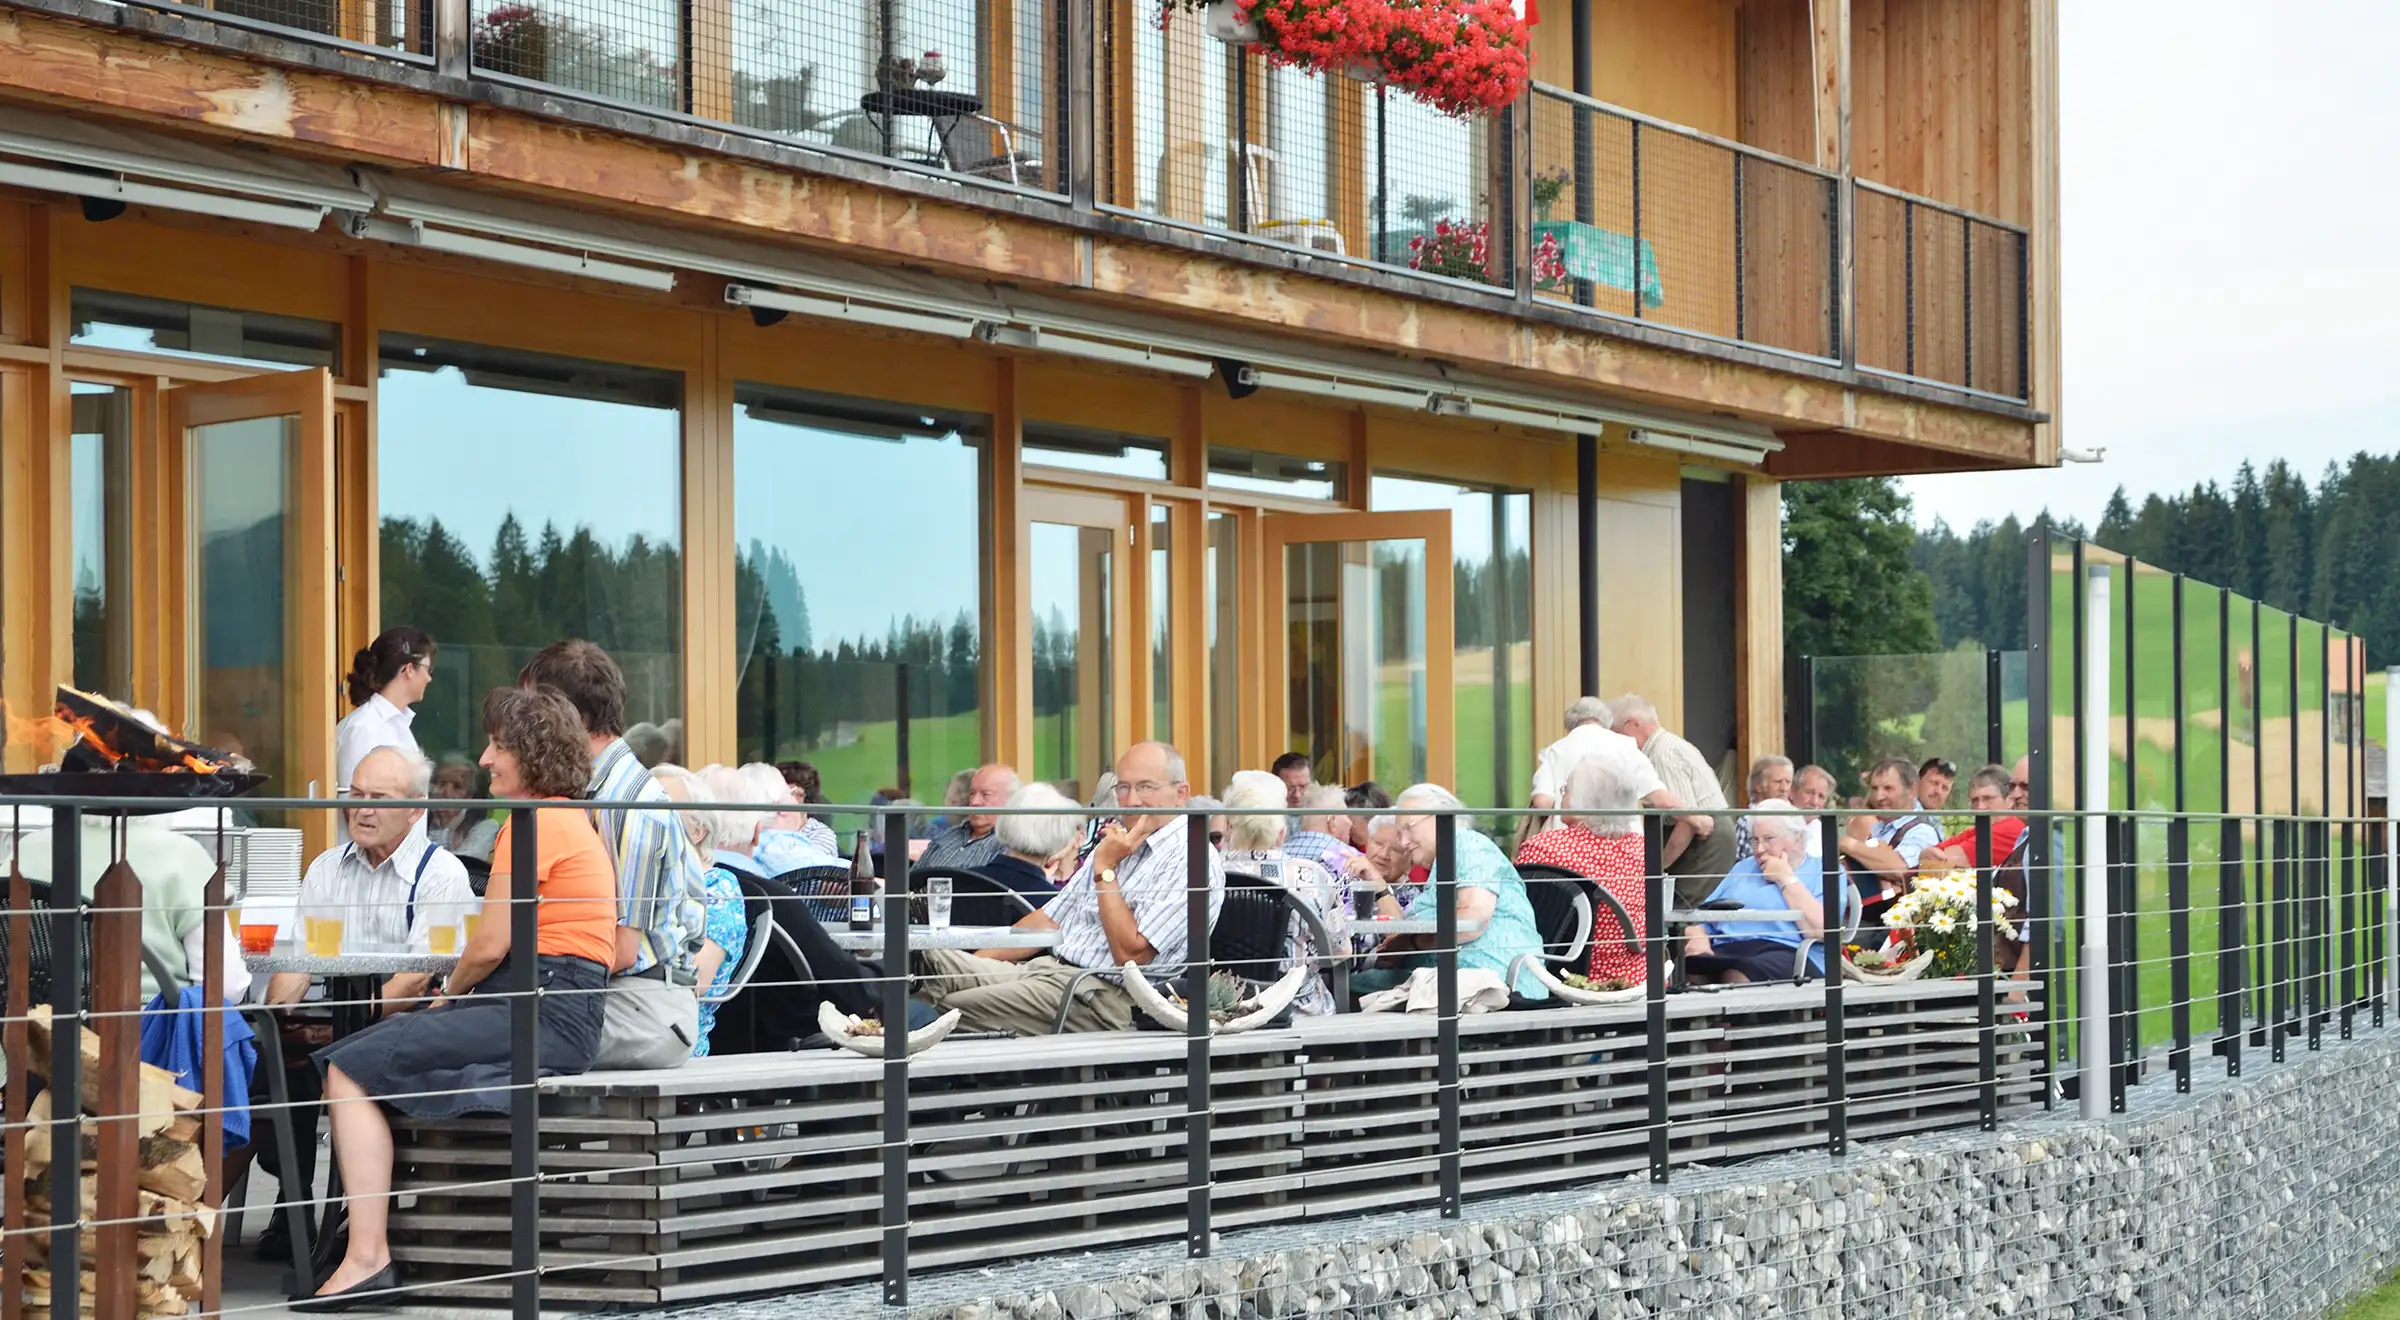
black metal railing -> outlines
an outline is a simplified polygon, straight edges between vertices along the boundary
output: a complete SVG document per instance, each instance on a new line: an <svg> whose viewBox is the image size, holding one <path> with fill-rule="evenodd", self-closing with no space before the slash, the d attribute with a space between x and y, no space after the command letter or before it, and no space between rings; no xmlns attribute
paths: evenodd
<svg viewBox="0 0 2400 1320"><path fill-rule="evenodd" d="M1840 358L1837 177L1763 151L1668 124L1553 87L1535 85L1530 94L1532 223L1528 239L1535 295L1631 319L1824 359Z"/></svg>
<svg viewBox="0 0 2400 1320"><path fill-rule="evenodd" d="M2013 400L2030 398L2029 237L2021 228L1861 180L1855 186L1854 218L1857 294L1857 362L1864 369L1934 381Z"/></svg>
<svg viewBox="0 0 2400 1320"><path fill-rule="evenodd" d="M406 1296L509 1299L520 1316L550 1302L649 1303L876 1278L893 1305L928 1271L1080 1246L1182 1238L1193 1258L1213 1253L1218 1229L1423 1204L1456 1218L1473 1197L1590 1184L1639 1170L1666 1184L1680 1167L1999 1122L2101 1087L2113 1107L2151 1075L2184 1089L2208 1052L2238 1076L2246 1047L2283 1055L2384 1025L2391 837L2384 821L2354 817L1970 812L1950 822L1968 852L1970 946L1916 981L1876 968L1862 920L1874 886L1837 872L1820 926L1775 984L1687 990L1686 980L1749 920L1813 924L1808 915L1700 903L1724 875L1677 866L1666 814L1579 820L1566 828L1640 833L1640 871L1600 877L1500 867L1494 845L1526 811L1472 816L1419 804L1351 818L1397 885L1413 861L1431 869L1420 895L1365 926L1349 872L1263 882L1269 934L1239 944L1233 884L1211 876L1209 833L1264 814L1157 812L1184 852L1179 918L1196 937L1180 966L1154 968L1156 990L1202 1008L1224 972L1255 989L1298 968L1350 1010L1350 966L1398 933L1418 943L1428 1011L1370 1025L1344 1011L1232 1034L1187 1011L1180 1035L1109 1030L1058 1043L952 1035L919 1059L899 1030L877 1060L765 1040L757 1017L718 1021L720 1055L671 1070L541 1077L544 1004L561 997L529 958L506 963L505 1122L394 1120L393 1242ZM50 835L13 834L5 940L7 1077L46 1077L46 1117L12 1086L5 1126L12 1172L38 1127L54 1155L98 1143L95 1182L55 1157L46 1183L6 1179L0 1299L17 1306L40 1283L58 1320L76 1315L76 1275L94 1251L103 1315L143 1282L119 1266L182 1211L139 1197L133 1163L199 1145L206 1187L188 1201L222 1208L228 1168L212 1122L132 1143L151 1090L134 1082L135 1029L200 1015L204 1034L229 1030L227 1014L139 1002L142 914L158 901L137 871L111 867L88 895L41 899L26 873L93 876L100 861L167 856L111 816L124 802L48 799ZM735 1004L781 993L912 1023L912 999L963 1010L972 994L928 989L946 974L939 890L891 845L872 869L743 882L745 917L795 951L789 964L745 963ZM214 869L199 900L204 920L256 926L267 897L218 826L186 831ZM177 1102L178 1121L243 1109L256 1145L301 1103L268 1086L232 1105L219 1033L200 1050L195 1103ZM1623 1001L1566 1008L1494 1001L1535 991L1527 960L1569 972L1604 944L1637 955L1627 995L1592 960L1586 990ZM1800 846L1842 857L1858 813L1812 815L1798 836L1752 816L1748 837L1774 837L1811 894ZM583 803L466 803L509 816L512 873L540 874L536 836ZM31 1050L35 980L59 1042L80 1022L98 1029L97 1077L76 1049ZM252 952L262 969L356 956L340 931ZM230 1297L206 1252L177 1296L213 1312L263 1300ZM510 948L539 947L550 897L513 895ZM381 1008L374 982L342 981L324 1006L369 1021ZM2076 989L2085 951L2107 950L2106 1019ZM194 978L214 1003L232 968L214 942ZM2022 860L2005 860L1997 837L2011 814L2034 821ZM895 843L912 832L905 809L816 807L871 815ZM300 1251L292 1288L307 1292L332 1263ZM739 802L681 808L718 819L786 808ZM2050 842L2079 831L2091 850L2069 863ZM2164 1012L2168 1038L2148 1049L2138 1022ZM332 802L253 803L300 819ZM310 1189L249 1210L310 1210ZM2026 946L2023 964L2001 965L2000 935ZM2164 852L2143 853L2144 829L2164 826ZM38 1272L21 1270L36 1238L47 1244ZM1138 1026L1146 1011L1098 989Z"/></svg>

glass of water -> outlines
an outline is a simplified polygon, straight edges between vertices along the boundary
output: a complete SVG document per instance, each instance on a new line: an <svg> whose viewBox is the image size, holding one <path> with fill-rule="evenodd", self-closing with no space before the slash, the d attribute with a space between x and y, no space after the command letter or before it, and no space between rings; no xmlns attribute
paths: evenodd
<svg viewBox="0 0 2400 1320"><path fill-rule="evenodd" d="M951 877L932 877L927 880L927 914L930 928L937 930L947 929L951 923L952 890L953 884Z"/></svg>

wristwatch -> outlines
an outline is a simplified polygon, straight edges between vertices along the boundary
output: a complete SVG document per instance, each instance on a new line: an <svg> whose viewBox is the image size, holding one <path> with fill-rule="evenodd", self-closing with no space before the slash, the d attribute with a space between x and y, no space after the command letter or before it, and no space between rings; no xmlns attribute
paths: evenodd
<svg viewBox="0 0 2400 1320"><path fill-rule="evenodd" d="M1097 872L1096 877L1099 882L1113 885L1117 884L1117 872L1115 867L1104 867Z"/></svg>

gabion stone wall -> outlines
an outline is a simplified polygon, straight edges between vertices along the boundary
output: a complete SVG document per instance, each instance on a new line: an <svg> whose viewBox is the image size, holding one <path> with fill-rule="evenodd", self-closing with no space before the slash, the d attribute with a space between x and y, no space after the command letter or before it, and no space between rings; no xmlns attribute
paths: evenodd
<svg viewBox="0 0 2400 1320"><path fill-rule="evenodd" d="M1564 1320L1678 1317L2132 1317L2138 1320L2278 1320L2316 1316L2382 1278L2400 1261L2400 1031L2362 1032L2276 1067L2253 1055L2248 1077L2224 1081L2220 1060L2196 1058L2194 1093L2174 1095L2171 1077L2155 1076L2133 1092L2128 1114L2090 1124L2060 1112L2011 1122L1995 1133L1961 1132L1859 1149L1844 1162L1803 1155L1720 1169L1680 1169L1665 1190L1640 1177L1578 1192L1471 1203L1460 1222L1419 1213L1285 1225L1227 1234L1213 1258L1194 1262L1160 1249L1072 1256L917 1280L910 1320ZM871 1293L852 1290L788 1303L811 1317L877 1313ZM755 1301L682 1313L756 1317L779 1306Z"/></svg>

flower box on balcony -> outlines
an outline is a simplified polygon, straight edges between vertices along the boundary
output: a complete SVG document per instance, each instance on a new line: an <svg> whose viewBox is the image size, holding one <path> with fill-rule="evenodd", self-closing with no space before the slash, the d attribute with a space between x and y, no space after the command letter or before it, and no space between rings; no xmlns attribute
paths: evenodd
<svg viewBox="0 0 2400 1320"><path fill-rule="evenodd" d="M1595 285L1629 291L1635 289L1636 245L1631 236L1575 221L1539 221L1531 227L1536 244L1546 238L1556 241L1566 275ZM1638 245L1639 288L1644 307L1662 306L1663 294L1654 247L1645 239Z"/></svg>

